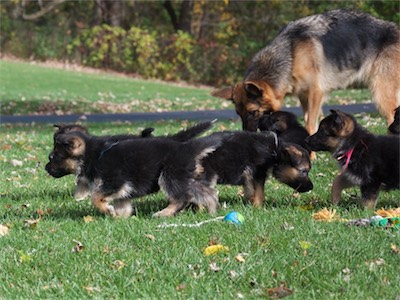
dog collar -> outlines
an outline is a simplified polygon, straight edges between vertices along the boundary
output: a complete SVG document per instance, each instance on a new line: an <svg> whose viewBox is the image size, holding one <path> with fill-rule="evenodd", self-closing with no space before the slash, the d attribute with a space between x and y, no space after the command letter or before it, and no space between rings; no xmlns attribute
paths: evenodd
<svg viewBox="0 0 400 300"><path fill-rule="evenodd" d="M344 154L338 157L337 160L339 161L343 159L344 158L346 158L345 164L343 168L342 168L343 170L347 169L348 166L352 155L355 148L353 147Z"/></svg>
<svg viewBox="0 0 400 300"><path fill-rule="evenodd" d="M103 157L104 153L109 150L113 147L119 143L119 141L117 141L113 143L101 151L99 156L99 160Z"/></svg>

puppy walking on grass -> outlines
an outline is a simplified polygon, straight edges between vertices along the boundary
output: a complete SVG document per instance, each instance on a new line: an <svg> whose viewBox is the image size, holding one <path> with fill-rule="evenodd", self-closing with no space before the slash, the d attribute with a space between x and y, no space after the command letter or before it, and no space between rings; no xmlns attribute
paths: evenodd
<svg viewBox="0 0 400 300"><path fill-rule="evenodd" d="M377 201L380 188L391 189L400 189L400 138L397 136L377 136L370 133L359 125L356 121L354 117L339 110L331 110L331 114L321 121L318 131L313 135L306 139L306 142L313 151L327 151L331 152L333 157L337 160L341 170L340 174L334 179L331 195L332 203L337 204L341 199L341 193L343 189L354 186L360 186L361 192L361 203L364 208L374 209Z"/></svg>
<svg viewBox="0 0 400 300"><path fill-rule="evenodd" d="M215 133L209 136L181 142L171 138L151 138L131 139L109 143L103 139L95 139L83 132L74 131L58 135L51 157L52 168L45 167L55 177L70 173L72 169L87 181L93 205L101 212L116 217L129 217L132 213L131 198L139 197L163 190L168 198L169 206L153 215L157 217L173 216L191 204L200 207L205 207L209 213L215 213L218 206L218 195L215 185L218 183L244 186L246 197L256 206L261 206L264 199L264 183L269 171L280 181L300 192L309 191L313 186L308 176L311 166L308 152L297 145L280 143L274 134L266 135L248 132L229 132ZM58 162L57 168L58 174L52 173L54 162Z"/></svg>

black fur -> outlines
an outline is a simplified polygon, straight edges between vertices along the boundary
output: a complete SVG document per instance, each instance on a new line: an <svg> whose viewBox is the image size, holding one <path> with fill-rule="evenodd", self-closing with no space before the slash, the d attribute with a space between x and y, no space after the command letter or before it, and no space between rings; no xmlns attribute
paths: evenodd
<svg viewBox="0 0 400 300"><path fill-rule="evenodd" d="M142 131L141 135L123 135L101 136L96 136L90 135L85 127L78 125L55 125L58 129L54 135L54 148L49 157L49 161L45 168L47 172L55 178L59 178L71 174L77 175L77 185L74 196L77 200L81 200L85 198L89 195L90 191L88 178L83 175L81 171L80 165L86 163L84 160L77 163L66 164L66 160L70 159L69 155L64 150L63 140L65 139L64 135L67 133L82 133L82 136L85 137L85 143L95 146L102 147L104 152L105 149L111 149L115 144L125 140L131 140L145 138L150 138L154 128L148 128ZM202 133L211 127L212 122L204 122L177 133L177 134L164 137L160 137L160 139L170 139L179 142L184 142Z"/></svg>
<svg viewBox="0 0 400 300"><path fill-rule="evenodd" d="M400 106L396 108L395 111L394 121L393 122L388 128L389 133L396 135L400 135Z"/></svg>
<svg viewBox="0 0 400 300"><path fill-rule="evenodd" d="M377 200L380 187L384 186L387 189L400 189L400 141L399 137L393 136L377 136L370 133L358 124L353 116L344 113L338 110L331 110L331 115L322 120L317 133L311 136L306 140L310 148L314 151L329 151L337 161L342 170L335 180L332 189L332 200L335 204L340 201L340 194L343 189L355 185L360 186L361 190L363 207L374 208Z"/></svg>
<svg viewBox="0 0 400 300"><path fill-rule="evenodd" d="M262 116L259 120L258 128L262 131L271 131L276 133L280 140L287 142L294 143L299 145L307 150L309 150L305 140L309 135L306 129L298 122L295 114L285 111L279 111L268 114L268 112Z"/></svg>
<svg viewBox="0 0 400 300"><path fill-rule="evenodd" d="M312 189L312 184L307 175L311 167L308 152L296 145L280 143L274 134L267 135L245 132L234 132L216 133L203 138L194 139L184 142L169 138L159 138L134 139L118 141L111 144L101 139L95 139L83 132L73 131L58 136L54 149L54 160L61 159L67 164L75 164L80 177L87 179L93 204L101 212L115 216L129 216L132 212L131 199L156 192L161 188L167 195L169 202L168 207L155 214L155 216L171 216L191 204L208 208L209 213L214 213L218 206L218 198L215 183L244 185L251 202L257 192L262 204L264 190L263 187L268 171L272 169L272 174L279 180L302 192Z"/></svg>
<svg viewBox="0 0 400 300"><path fill-rule="evenodd" d="M311 166L308 153L298 145L280 142L273 133L263 134L248 132L219 132L197 140L207 142L211 140L219 140L220 144L215 151L211 152L198 162L194 172L184 173L175 164L171 164L174 168L165 177L166 183L169 187L173 186L177 194L195 194L200 198L208 197L204 193L216 193L214 184L244 185L245 197L256 206L261 206L264 199L264 184L270 170L275 178L300 192L310 191L313 187L308 175ZM201 183L201 187L194 190L192 182ZM182 178L174 184L170 182L171 178ZM185 183L184 178L192 178Z"/></svg>

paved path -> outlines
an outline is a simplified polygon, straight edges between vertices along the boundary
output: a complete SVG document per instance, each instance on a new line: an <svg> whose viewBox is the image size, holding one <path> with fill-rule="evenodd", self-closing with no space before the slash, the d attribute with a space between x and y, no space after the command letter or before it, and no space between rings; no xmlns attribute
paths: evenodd
<svg viewBox="0 0 400 300"><path fill-rule="evenodd" d="M99 114L81 115L77 114L71 115L26 115L16 116L0 115L0 123L29 123L49 123L53 124L60 123L73 123L78 121L93 122L105 122L128 121L132 122L147 121L170 120L210 120L217 119L221 120L226 119L237 119L238 117L234 110L212 110L208 111L184 111L162 112L135 113L119 114ZM352 104L350 105L325 105L323 108L324 114L329 114L329 109L335 109L337 108L349 113L371 112L375 112L376 108L374 104ZM286 108L285 106L284 110L293 112L297 115L302 115L301 107L294 107Z"/></svg>

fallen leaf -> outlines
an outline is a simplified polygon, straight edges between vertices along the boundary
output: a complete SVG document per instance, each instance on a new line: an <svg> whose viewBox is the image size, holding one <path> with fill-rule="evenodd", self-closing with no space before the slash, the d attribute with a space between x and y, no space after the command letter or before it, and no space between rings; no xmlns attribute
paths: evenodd
<svg viewBox="0 0 400 300"><path fill-rule="evenodd" d="M300 193L298 192L294 192L292 195L292 197L296 199L300 198Z"/></svg>
<svg viewBox="0 0 400 300"><path fill-rule="evenodd" d="M19 262L22 263L30 262L31 258L31 256L23 251L21 250L18 251L19 255Z"/></svg>
<svg viewBox="0 0 400 300"><path fill-rule="evenodd" d="M268 296L272 299L277 299L285 297L291 295L293 292L285 286L285 283L282 283L279 287L271 288L267 289L267 292Z"/></svg>
<svg viewBox="0 0 400 300"><path fill-rule="evenodd" d="M213 262L209 264L209 266L212 271L216 272L220 271L220 267L217 266L215 262Z"/></svg>
<svg viewBox="0 0 400 300"><path fill-rule="evenodd" d="M294 226L286 222L285 221L282 225L282 228L285 230L293 230L294 228Z"/></svg>
<svg viewBox="0 0 400 300"><path fill-rule="evenodd" d="M349 281L350 283L350 278L351 270L348 268L346 268L342 270L343 276L343 280L348 283Z"/></svg>
<svg viewBox="0 0 400 300"><path fill-rule="evenodd" d="M375 211L375 214L385 218L398 217L400 217L400 206L399 208L393 209L387 209L389 210L382 209Z"/></svg>
<svg viewBox="0 0 400 300"><path fill-rule="evenodd" d="M239 262L244 263L245 262L245 258L240 254L239 254L235 256L235 259Z"/></svg>
<svg viewBox="0 0 400 300"><path fill-rule="evenodd" d="M231 270L230 272L229 270L229 275L231 279L233 279L237 277L238 275L236 271L235 270Z"/></svg>
<svg viewBox="0 0 400 300"><path fill-rule="evenodd" d="M396 254L400 254L400 248L394 244L391 244L391 250Z"/></svg>
<svg viewBox="0 0 400 300"><path fill-rule="evenodd" d="M207 256L214 255L221 252L227 252L229 251L229 247L224 246L220 244L216 244L218 245L213 245L209 246L204 249L203 254Z"/></svg>
<svg viewBox="0 0 400 300"><path fill-rule="evenodd" d="M307 241L299 241L299 244L303 250L306 250L310 248L311 247L311 243Z"/></svg>
<svg viewBox="0 0 400 300"><path fill-rule="evenodd" d="M88 215L84 217L83 218L83 219L85 223L93 222L94 221L94 217L89 215Z"/></svg>
<svg viewBox="0 0 400 300"><path fill-rule="evenodd" d="M120 270L126 266L126 265L123 261L119 260L115 260L112 265L112 268L118 270Z"/></svg>
<svg viewBox="0 0 400 300"><path fill-rule="evenodd" d="M9 227L5 225L0 224L0 236L4 236L9 234Z"/></svg>
<svg viewBox="0 0 400 300"><path fill-rule="evenodd" d="M31 228L29 229L34 229L36 227L40 220L40 218L38 219L30 220L28 219L23 221L27 227Z"/></svg>
<svg viewBox="0 0 400 300"><path fill-rule="evenodd" d="M76 244L71 250L71 252L82 252L84 248L83 244L79 241L78 240L74 240L72 241L76 243Z"/></svg>
<svg viewBox="0 0 400 300"><path fill-rule="evenodd" d="M348 221L346 220L341 218L337 215L336 214L336 209L333 209L329 210L326 208L323 209L315 213L313 213L313 216L314 220L319 221L324 221L328 222L337 221Z"/></svg>
<svg viewBox="0 0 400 300"><path fill-rule="evenodd" d="M11 165L15 167L21 167L23 164L23 162L19 160L13 159L11 159L10 162Z"/></svg>
<svg viewBox="0 0 400 300"><path fill-rule="evenodd" d="M176 291L181 291L186 289L186 285L184 282L180 284L176 287Z"/></svg>
<svg viewBox="0 0 400 300"><path fill-rule="evenodd" d="M155 236L151 234L145 234L145 237L153 241L155 240Z"/></svg>
<svg viewBox="0 0 400 300"><path fill-rule="evenodd" d="M97 287L87 286L83 288L89 293L98 292L100 292L100 289Z"/></svg>
<svg viewBox="0 0 400 300"><path fill-rule="evenodd" d="M314 205L311 203L310 203L303 205L299 206L299 209L305 211L310 211L314 209Z"/></svg>
<svg viewBox="0 0 400 300"><path fill-rule="evenodd" d="M379 258L374 260L368 261L365 262L367 266L368 266L370 271L374 271L375 270L379 267L385 264L385 260L381 258Z"/></svg>

